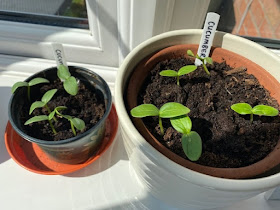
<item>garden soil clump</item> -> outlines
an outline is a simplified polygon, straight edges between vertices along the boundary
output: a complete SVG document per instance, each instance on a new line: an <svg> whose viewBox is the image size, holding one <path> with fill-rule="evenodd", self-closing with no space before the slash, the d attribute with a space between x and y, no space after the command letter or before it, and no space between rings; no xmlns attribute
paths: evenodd
<svg viewBox="0 0 280 210"><path fill-rule="evenodd" d="M73 96L68 94L64 89L61 81L57 79L55 82L38 86L39 88L35 92L31 92L31 96L33 96L32 102L36 101L40 101L43 94L52 89L58 89L58 90L50 102L47 104L51 111L58 106L65 106L68 108L59 112L60 113L81 119L85 122L86 127L83 131L76 130L77 134L78 135L90 129L101 119L105 112L105 105L104 98L102 94L98 89L94 89L93 87L88 85L82 81L79 82L79 90L77 95ZM57 132L55 136L47 120L46 121L36 122L24 127L27 134L33 137L43 140L56 141L74 137L74 135L71 129L70 123L67 119L57 117L57 122L52 121ZM43 108L38 108L33 111L32 115L28 114L31 103L26 103L23 108L21 119L23 125L27 120L36 115L48 115L47 109Z"/></svg>
<svg viewBox="0 0 280 210"><path fill-rule="evenodd" d="M180 86L176 85L176 77L164 77L159 75L159 71L170 69L178 71L182 66L193 64L195 60L182 57L175 59L163 61L157 64L152 70L149 77L146 80L138 97L138 104L153 104L159 108L164 104L168 102L178 102L186 106L191 110L189 114L192 121L192 130L196 131L201 136L203 147L202 155L197 163L203 165L221 168L236 168L250 165L262 159L272 151L278 142L280 134L280 120L279 116L275 117L254 116L253 122L250 122L250 115L239 115L230 108L232 104L243 102L249 103L252 107L261 104L270 105L279 110L279 106L276 100L270 96L269 92L263 88L255 77L246 72L246 67L240 67L233 69L224 62L208 65L210 76L200 67L192 73L180 77ZM160 131L158 123L158 117L147 117L143 119L145 124L152 134L166 147L178 155L186 159L187 158L183 151L181 143L181 138L182 134L178 133L171 125L169 119L163 119L163 126L165 130L164 136L160 136Z"/></svg>

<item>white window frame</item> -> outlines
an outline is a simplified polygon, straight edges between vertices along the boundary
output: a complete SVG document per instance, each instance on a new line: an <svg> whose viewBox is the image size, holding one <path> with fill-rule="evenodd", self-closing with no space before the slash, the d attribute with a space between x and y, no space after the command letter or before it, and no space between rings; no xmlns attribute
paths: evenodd
<svg viewBox="0 0 280 210"><path fill-rule="evenodd" d="M52 60L53 56L51 49L51 42L63 43L67 60L72 62L113 67L118 67L126 55L137 45L143 41L157 34L170 30L185 28L201 28L209 3L202 0L103 0L86 0L89 24L89 30L58 27L7 21L0 21L0 54L11 55ZM184 6L187 10L177 12ZM195 14L202 14L194 20ZM192 4L192 8L187 6Z"/></svg>
<svg viewBox="0 0 280 210"><path fill-rule="evenodd" d="M120 64L129 51L130 51L136 46L147 39L158 34L172 30L185 29L197 29L202 28L210 1L200 0L118 0L118 15L119 47L120 49L119 54Z"/></svg>
<svg viewBox="0 0 280 210"><path fill-rule="evenodd" d="M53 59L53 55L51 49L51 42L58 42L63 44L67 60L74 62L99 65L118 66L118 53L117 20L117 2L113 0L86 0L89 23L89 30L49 26L43 25L23 23L7 21L0 21L0 53L5 54L28 57L49 59Z"/></svg>

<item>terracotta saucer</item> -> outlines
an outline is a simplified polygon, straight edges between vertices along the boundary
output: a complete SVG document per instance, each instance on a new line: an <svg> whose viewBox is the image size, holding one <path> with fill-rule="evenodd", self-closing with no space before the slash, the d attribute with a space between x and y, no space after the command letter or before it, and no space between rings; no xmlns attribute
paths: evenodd
<svg viewBox="0 0 280 210"><path fill-rule="evenodd" d="M117 132L118 126L118 119L115 107L113 104L111 111L106 122L106 127L105 136L102 144L98 152L88 160L83 163L74 165L59 163L52 160L34 143L28 141L19 136L11 126L10 122L7 123L5 134L5 142L8 152L14 161L21 166L26 169L35 173L43 174L48 175L58 175L70 173L78 170L83 168L97 160L109 147L112 143L115 138Z"/></svg>

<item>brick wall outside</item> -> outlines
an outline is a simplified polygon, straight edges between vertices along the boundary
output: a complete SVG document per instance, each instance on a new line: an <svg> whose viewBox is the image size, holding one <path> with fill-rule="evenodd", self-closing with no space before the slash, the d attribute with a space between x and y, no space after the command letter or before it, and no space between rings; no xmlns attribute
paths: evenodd
<svg viewBox="0 0 280 210"><path fill-rule="evenodd" d="M233 5L235 20L235 25L232 32L234 34L249 36L254 36L266 38L280 39L280 0L253 0L251 3L251 0L234 0ZM242 18L243 14L246 14L246 15L242 24L239 28ZM250 4L246 13L246 7Z"/></svg>

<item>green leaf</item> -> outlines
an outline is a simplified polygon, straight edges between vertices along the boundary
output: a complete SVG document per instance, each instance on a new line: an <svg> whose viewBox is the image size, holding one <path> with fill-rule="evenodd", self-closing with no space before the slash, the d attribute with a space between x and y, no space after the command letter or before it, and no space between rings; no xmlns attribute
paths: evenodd
<svg viewBox="0 0 280 210"><path fill-rule="evenodd" d="M194 131L192 131L188 134L184 134L182 137L182 144L183 150L187 157L192 161L197 161L200 157L202 153L202 142L200 137L198 133Z"/></svg>
<svg viewBox="0 0 280 210"><path fill-rule="evenodd" d="M32 104L30 107L29 114L31 114L36 108L40 108L46 105L45 104L45 103L41 101L36 101L33 103Z"/></svg>
<svg viewBox="0 0 280 210"><path fill-rule="evenodd" d="M252 112L252 108L249 104L245 103L235 103L237 104L233 104L231 107L231 109L239 114L244 115L253 113Z"/></svg>
<svg viewBox="0 0 280 210"><path fill-rule="evenodd" d="M187 114L190 112L190 109L183 105L179 103L175 102L170 102L165 104L160 108L159 112L159 116L163 118L171 118Z"/></svg>
<svg viewBox="0 0 280 210"><path fill-rule="evenodd" d="M172 70L164 70L160 72L160 75L163 76L174 77L178 76L178 73L176 71Z"/></svg>
<svg viewBox="0 0 280 210"><path fill-rule="evenodd" d="M48 116L44 115L38 115L40 116L35 116L31 118L24 123L24 125L26 125L36 122L47 120L49 119Z"/></svg>
<svg viewBox="0 0 280 210"><path fill-rule="evenodd" d="M213 64L213 62L212 58L208 57L205 58L205 59L207 63L212 64Z"/></svg>
<svg viewBox="0 0 280 210"><path fill-rule="evenodd" d="M130 111L132 116L135 117L140 118L150 116L158 116L159 114L159 110L155 105L151 104L143 104L141 105L140 105L134 108Z"/></svg>
<svg viewBox="0 0 280 210"><path fill-rule="evenodd" d="M71 95L76 95L78 91L78 85L75 77L72 76L70 77L66 80L65 80L63 84L64 88L68 94L69 93Z"/></svg>
<svg viewBox="0 0 280 210"><path fill-rule="evenodd" d="M15 92L17 88L21 87L28 86L28 83L26 82L16 82L12 87L12 93L14 93Z"/></svg>
<svg viewBox="0 0 280 210"><path fill-rule="evenodd" d="M258 105L254 107L253 108L252 110L253 114L257 115L272 116L277 116L279 114L278 110L270 106L266 105Z"/></svg>
<svg viewBox="0 0 280 210"><path fill-rule="evenodd" d="M194 53L190 50L187 50L187 54L190 56L194 57Z"/></svg>
<svg viewBox="0 0 280 210"><path fill-rule="evenodd" d="M62 116L68 120L70 121L74 118L72 116L68 115L60 115Z"/></svg>
<svg viewBox="0 0 280 210"><path fill-rule="evenodd" d="M43 83L49 83L49 79L48 81L47 79L38 77L39 78L35 78L31 80L28 84L30 85L28 86L32 86Z"/></svg>
<svg viewBox="0 0 280 210"><path fill-rule="evenodd" d="M69 68L63 65L59 65L58 67L57 76L61 79L59 80L64 81L71 77L71 75L68 69Z"/></svg>
<svg viewBox="0 0 280 210"><path fill-rule="evenodd" d="M60 112L62 110L67 109L67 107L65 106L59 106L54 109L54 110L58 115L63 116Z"/></svg>
<svg viewBox="0 0 280 210"><path fill-rule="evenodd" d="M196 70L198 68L194 65L187 65L189 66L185 66L179 69L178 74L178 76L182 76L182 75L190 73Z"/></svg>
<svg viewBox="0 0 280 210"><path fill-rule="evenodd" d="M53 119L56 112L55 111L55 110L51 112L48 116L48 120L52 120Z"/></svg>
<svg viewBox="0 0 280 210"><path fill-rule="evenodd" d="M67 107L65 106L59 106L54 109L58 111L59 111L67 109Z"/></svg>
<svg viewBox="0 0 280 210"><path fill-rule="evenodd" d="M82 120L78 118L74 118L70 120L72 122L76 129L81 130L83 130L85 127L85 122Z"/></svg>
<svg viewBox="0 0 280 210"><path fill-rule="evenodd" d="M187 134L191 132L192 124L191 120L188 116L182 115L184 116L181 116L173 118L170 119L172 125L174 129L183 134Z"/></svg>
<svg viewBox="0 0 280 210"><path fill-rule="evenodd" d="M43 96L41 100L43 102L46 104L49 102L57 91L57 89L52 89L48 91L43 95Z"/></svg>

